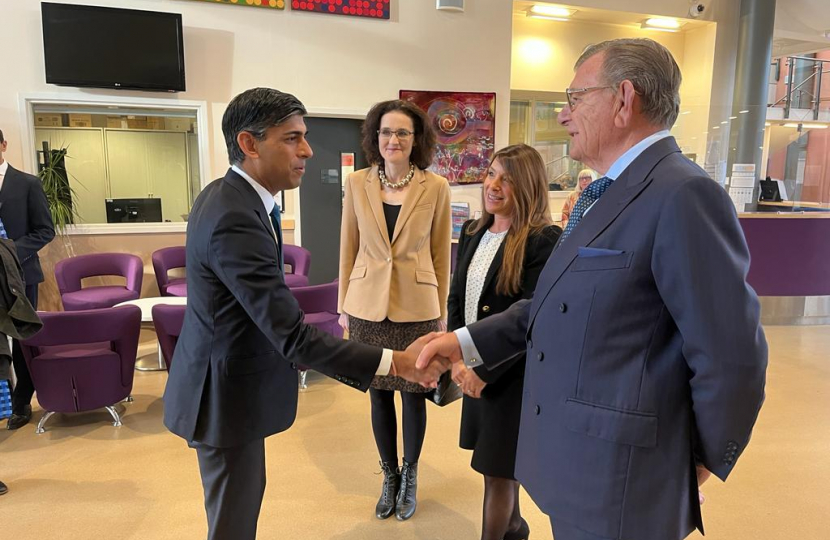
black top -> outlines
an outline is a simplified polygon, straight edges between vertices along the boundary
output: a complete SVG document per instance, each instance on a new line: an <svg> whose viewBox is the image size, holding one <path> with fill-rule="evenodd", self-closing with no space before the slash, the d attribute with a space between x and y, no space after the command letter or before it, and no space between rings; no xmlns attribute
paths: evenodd
<svg viewBox="0 0 830 540"><path fill-rule="evenodd" d="M391 240L393 236L397 220L399 216L401 208L401 205L395 205L383 202L384 214L387 226L388 234L389 239Z"/></svg>

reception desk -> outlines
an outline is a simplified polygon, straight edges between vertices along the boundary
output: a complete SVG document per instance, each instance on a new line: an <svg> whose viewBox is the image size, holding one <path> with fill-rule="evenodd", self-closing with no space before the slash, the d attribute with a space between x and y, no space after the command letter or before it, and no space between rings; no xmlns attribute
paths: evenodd
<svg viewBox="0 0 830 540"><path fill-rule="evenodd" d="M750 271L747 280L761 298L763 324L785 324L789 325L812 324L830 324L830 213L818 212L773 214L762 212L740 214L739 218L748 244L751 257Z"/></svg>

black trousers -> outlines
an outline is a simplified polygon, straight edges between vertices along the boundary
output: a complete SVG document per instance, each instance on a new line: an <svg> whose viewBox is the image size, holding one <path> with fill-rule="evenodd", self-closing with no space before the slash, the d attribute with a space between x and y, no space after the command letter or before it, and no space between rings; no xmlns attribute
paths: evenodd
<svg viewBox="0 0 830 540"><path fill-rule="evenodd" d="M246 444L227 448L218 448L191 441L190 446L196 450L204 492L208 526L208 540L255 540L259 515L266 483L264 439L258 439Z"/></svg>
<svg viewBox="0 0 830 540"><path fill-rule="evenodd" d="M12 351L12 360L15 372L17 378L17 382L12 394L12 411L15 413L22 413L25 406L30 404L34 393L35 389L18 340L13 340ZM26 285L25 291L26 296L34 308L37 309L38 299L38 284Z"/></svg>

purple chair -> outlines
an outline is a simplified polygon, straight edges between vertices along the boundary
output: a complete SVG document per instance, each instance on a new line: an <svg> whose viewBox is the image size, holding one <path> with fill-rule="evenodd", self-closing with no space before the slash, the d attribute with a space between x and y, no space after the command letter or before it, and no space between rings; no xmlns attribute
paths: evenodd
<svg viewBox="0 0 830 540"><path fill-rule="evenodd" d="M168 274L170 270L178 268L185 268L186 258L184 245L159 249L152 254L152 261L157 283L161 296L175 296L186 297L187 293L186 278L170 278Z"/></svg>
<svg viewBox="0 0 830 540"><path fill-rule="evenodd" d="M61 260L55 267L56 279L65 311L87 310L111 307L119 303L139 298L143 279L143 264L139 257L126 253L95 253ZM82 288L82 279L100 276L120 276L126 278L126 286L97 286Z"/></svg>
<svg viewBox="0 0 830 540"><path fill-rule="evenodd" d="M315 326L320 330L339 338L343 338L343 330L338 323L339 316L337 312L338 294L338 283L336 279L334 282L320 285L292 288L291 290L304 314L304 323ZM307 367L300 365L300 389L307 388L306 381Z"/></svg>
<svg viewBox="0 0 830 540"><path fill-rule="evenodd" d="M129 305L120 307L78 311L52 312L39 312L44 327L33 337L21 342L23 354L30 372L39 402L46 412L37 424L36 433L43 433L46 421L55 413L74 413L106 408L113 418L116 427L121 425L121 420L113 405L129 397L132 390L135 364L141 321L141 310L136 306Z"/></svg>
<svg viewBox="0 0 830 540"><path fill-rule="evenodd" d="M186 306L176 305L168 305L160 304L152 307L152 313L153 321L162 354L169 372L172 361L174 350L182 329Z"/></svg>
<svg viewBox="0 0 830 540"><path fill-rule="evenodd" d="M291 273L284 273L285 283L291 288L308 286L309 282L308 277L311 260L311 255L309 251L299 246L288 244L283 244L283 256L285 265L291 265Z"/></svg>

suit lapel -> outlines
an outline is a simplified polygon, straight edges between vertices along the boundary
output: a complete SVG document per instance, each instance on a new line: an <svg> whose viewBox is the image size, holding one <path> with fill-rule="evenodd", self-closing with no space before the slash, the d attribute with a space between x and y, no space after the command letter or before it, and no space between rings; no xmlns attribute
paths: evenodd
<svg viewBox="0 0 830 540"><path fill-rule="evenodd" d="M391 248L391 241L389 237L383 207L380 182L377 173L377 166L373 166L368 173L366 178L365 187L366 195L375 220L378 227L381 238L386 242L387 246Z"/></svg>
<svg viewBox="0 0 830 540"><path fill-rule="evenodd" d="M399 217L396 224L391 242L394 243L417 203L426 190L425 184L426 180L426 176L424 172L419 169L416 169L414 177L411 183L403 203Z"/></svg>
<svg viewBox="0 0 830 540"><path fill-rule="evenodd" d="M528 326L532 325L543 301L576 257L580 246L588 246L613 223L620 214L653 180L651 173L655 166L668 155L680 151L673 137L668 137L657 142L647 149L630 164L582 219L567 239L558 243L541 276L534 295Z"/></svg>
<svg viewBox="0 0 830 540"><path fill-rule="evenodd" d="M3 179L3 183L0 187L0 209L2 209L2 205L9 197L9 193L14 188L13 184L10 188L10 179L12 184L15 183L13 179L17 172L13 167L9 164Z"/></svg>
<svg viewBox="0 0 830 540"><path fill-rule="evenodd" d="M274 234L271 222L270 217L266 212L261 199L252 186L243 178L230 168L225 176L225 180L238 189L248 200L246 205L254 210L263 225L272 237L277 245L277 240Z"/></svg>

